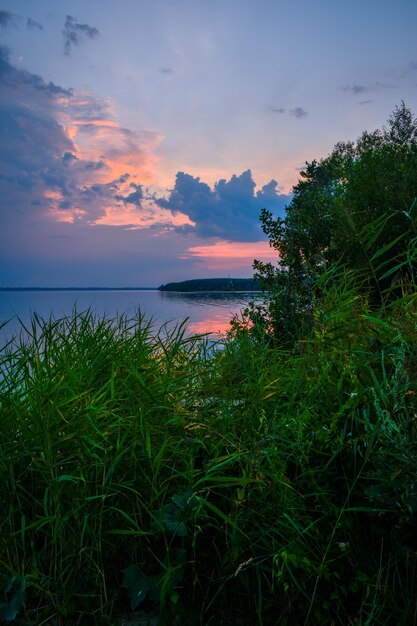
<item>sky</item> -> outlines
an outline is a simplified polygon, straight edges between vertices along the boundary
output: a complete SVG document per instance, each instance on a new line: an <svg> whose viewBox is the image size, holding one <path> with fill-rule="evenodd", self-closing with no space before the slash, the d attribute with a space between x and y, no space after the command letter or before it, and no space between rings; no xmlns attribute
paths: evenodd
<svg viewBox="0 0 417 626"><path fill-rule="evenodd" d="M417 113L417 1L407 0L117 0L0 0L0 287L138 286L155 287L166 282L207 277L251 277L253 258L277 261L260 227L259 214L263 207L282 217L305 163L327 156L336 142L356 139L365 130L381 128L400 101Z"/></svg>

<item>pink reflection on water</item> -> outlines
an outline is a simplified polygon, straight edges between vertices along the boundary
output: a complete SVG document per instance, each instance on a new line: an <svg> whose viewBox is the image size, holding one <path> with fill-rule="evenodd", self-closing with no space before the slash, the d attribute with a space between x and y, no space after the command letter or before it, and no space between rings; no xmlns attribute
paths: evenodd
<svg viewBox="0 0 417 626"><path fill-rule="evenodd" d="M196 321L191 321L187 326L188 332L191 334L201 334L212 333L220 337L225 336L230 329L230 321L232 316L229 314L226 319L208 319Z"/></svg>

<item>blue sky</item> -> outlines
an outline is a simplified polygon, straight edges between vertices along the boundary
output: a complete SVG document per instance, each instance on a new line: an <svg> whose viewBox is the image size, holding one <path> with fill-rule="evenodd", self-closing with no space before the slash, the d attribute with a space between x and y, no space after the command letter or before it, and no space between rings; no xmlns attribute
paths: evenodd
<svg viewBox="0 0 417 626"><path fill-rule="evenodd" d="M355 139L362 131L381 127L401 99L416 113L417 79L417 3L407 0L354 0L348 3L335 0L257 0L188 1L92 0L4 0L0 4L0 286L138 285L153 286L173 280L215 276L250 276L252 258L272 258L257 218L263 206L281 215L305 162L328 155L336 141Z"/></svg>

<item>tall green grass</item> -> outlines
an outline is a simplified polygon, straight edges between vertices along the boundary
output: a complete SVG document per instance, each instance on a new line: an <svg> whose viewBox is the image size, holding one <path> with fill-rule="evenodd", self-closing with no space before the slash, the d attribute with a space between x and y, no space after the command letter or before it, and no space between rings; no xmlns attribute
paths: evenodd
<svg viewBox="0 0 417 626"><path fill-rule="evenodd" d="M2 351L0 393L0 617L6 622L37 625L120 624L122 615L138 610L158 617L159 624L217 625L222 624L416 624L417 545L416 541L417 481L416 298L407 295L382 309L372 309L349 274L341 274L321 286L321 301L315 308L312 325L292 348L272 347L263 333L239 324L220 350L213 350L203 337L188 337L185 325L158 329L140 316L110 320L76 312L69 318L44 320L35 315L29 328Z"/></svg>

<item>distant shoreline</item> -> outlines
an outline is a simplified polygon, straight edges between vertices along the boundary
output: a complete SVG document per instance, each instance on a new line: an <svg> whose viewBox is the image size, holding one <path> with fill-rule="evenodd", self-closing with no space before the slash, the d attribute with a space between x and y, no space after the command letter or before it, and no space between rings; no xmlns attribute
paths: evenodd
<svg viewBox="0 0 417 626"><path fill-rule="evenodd" d="M163 292L201 293L216 292L256 292L261 291L259 283L256 279L250 278L248 279L234 278L226 278L193 279L185 281L169 283L161 285L158 289Z"/></svg>
<svg viewBox="0 0 417 626"><path fill-rule="evenodd" d="M0 292L54 292L87 291L85 292L94 291L157 291L157 287L0 287Z"/></svg>

